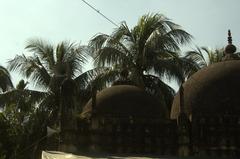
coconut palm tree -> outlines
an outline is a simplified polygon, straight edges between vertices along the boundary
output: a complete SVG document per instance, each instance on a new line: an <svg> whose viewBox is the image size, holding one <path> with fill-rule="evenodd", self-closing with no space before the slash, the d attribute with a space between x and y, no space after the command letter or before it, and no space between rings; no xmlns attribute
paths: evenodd
<svg viewBox="0 0 240 159"><path fill-rule="evenodd" d="M13 59L8 62L9 63L8 67L10 71L18 71L23 77L28 78L34 82L36 86L43 88L49 89L53 92L57 91L56 85L60 85L64 78L74 78L78 76L82 71L83 65L86 61L86 55L83 51L83 47L76 44L67 42L63 42L59 43L56 47L45 41L38 39L30 39L27 44L26 49L33 54L32 56L18 55Z"/></svg>
<svg viewBox="0 0 240 159"><path fill-rule="evenodd" d="M60 107L60 89L62 84L65 79L73 79L76 84L78 89L78 93L81 94L81 89L86 88L90 79L94 77L94 73L96 73L96 70L92 70L82 73L84 63L86 63L87 59L87 54L84 47L74 43L64 42L59 43L57 46L54 46L48 42L38 39L32 39L27 42L26 50L33 54L30 56L22 55L18 55L13 59L8 62L8 67L10 71L17 71L24 77L34 82L34 85L43 90L47 90L48 94L39 104L39 109L51 113L51 118L57 121L59 111Z"/></svg>
<svg viewBox="0 0 240 159"><path fill-rule="evenodd" d="M171 79L174 78L180 83L185 79L184 75L191 65L187 60L182 60L179 53L180 51L180 45L189 43L192 38L190 34L180 28L181 27L171 21L163 15L159 14L148 14L142 16L139 20L136 26L130 29L124 21L111 35L103 34L98 34L90 40L89 46L93 49L94 64L99 67L109 67L110 73L115 75L124 70L128 70L130 75L131 80L135 82L139 86L145 88L150 87L148 82L151 78L152 83L162 83L160 84L156 84L152 89L166 91L161 94L169 94L173 95L173 90L161 80L166 77ZM116 74L113 73L115 70Z"/></svg>

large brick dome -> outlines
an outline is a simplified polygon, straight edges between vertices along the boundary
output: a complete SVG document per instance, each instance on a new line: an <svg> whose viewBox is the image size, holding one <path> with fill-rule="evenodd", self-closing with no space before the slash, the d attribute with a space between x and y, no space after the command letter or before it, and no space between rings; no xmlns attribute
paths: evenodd
<svg viewBox="0 0 240 159"><path fill-rule="evenodd" d="M219 114L223 113L240 114L240 60L232 60L228 61L224 61L217 63L211 65L207 67L200 70L193 75L183 84L184 92L184 96L183 100L184 106L184 110L187 115L190 116L194 113L214 114L218 113ZM171 116L172 119L176 119L180 111L179 92L175 97L172 105Z"/></svg>
<svg viewBox="0 0 240 159"><path fill-rule="evenodd" d="M151 118L166 118L167 116L167 111L166 107L160 104L161 102L156 98L150 95L140 88L130 85L117 85L105 89L97 93L96 98L96 105L94 108L94 112L96 116L101 116L124 117L135 117L146 118L144 117ZM86 105L83 109L83 113L81 115L83 118L88 117L92 115L93 111L92 102L92 98Z"/></svg>

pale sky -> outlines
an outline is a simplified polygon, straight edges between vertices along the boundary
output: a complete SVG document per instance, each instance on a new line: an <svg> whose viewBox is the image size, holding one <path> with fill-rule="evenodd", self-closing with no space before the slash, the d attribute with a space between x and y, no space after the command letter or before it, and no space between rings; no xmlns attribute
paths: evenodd
<svg viewBox="0 0 240 159"><path fill-rule="evenodd" d="M85 44L98 32L110 34L114 30L115 26L102 17L80 0L0 0L0 39L1 43L0 52L1 65L6 66L7 60L12 59L17 54L21 54L25 52L24 48L27 40L31 38L41 38L49 41L55 44L64 40L68 40L72 42L81 42L81 44ZM222 47L227 44L227 30L231 29L233 38L233 42L238 48L240 43L240 20L239 16L240 6L240 0L127 0L85 0L119 25L121 21L126 21L130 27L135 25L140 16L147 13L162 13L176 23L181 25L188 33L194 36L193 44L189 49L194 45L212 47L210 48ZM14 75L14 82L18 81L21 77Z"/></svg>

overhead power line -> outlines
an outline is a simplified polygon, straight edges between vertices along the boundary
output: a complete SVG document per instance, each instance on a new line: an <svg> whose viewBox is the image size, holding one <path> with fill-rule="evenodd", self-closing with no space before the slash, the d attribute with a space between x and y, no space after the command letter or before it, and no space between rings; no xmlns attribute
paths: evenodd
<svg viewBox="0 0 240 159"><path fill-rule="evenodd" d="M112 20L106 16L97 9L90 4L84 0L81 1L83 2L95 11L107 20L111 23L117 27L119 26Z"/></svg>

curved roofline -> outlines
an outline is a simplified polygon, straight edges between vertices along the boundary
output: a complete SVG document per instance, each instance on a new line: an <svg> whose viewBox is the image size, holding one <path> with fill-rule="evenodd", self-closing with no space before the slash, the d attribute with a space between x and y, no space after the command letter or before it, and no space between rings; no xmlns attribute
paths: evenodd
<svg viewBox="0 0 240 159"><path fill-rule="evenodd" d="M97 113L94 115L109 115L109 113L116 116L130 116L149 116L155 117L153 116L158 116L157 113L159 113L159 117L161 118L166 112L164 107L166 106L160 106L160 101L143 90L143 89L136 86L130 85L117 85L104 89L96 94L96 109L94 113ZM92 107L92 99L90 99L86 105L85 105L82 114L81 112L81 117L84 118L90 118L93 112Z"/></svg>
<svg viewBox="0 0 240 159"><path fill-rule="evenodd" d="M224 61L209 65L209 66L202 69L195 73L183 84L184 92L184 101L185 113L189 116L191 116L193 107L195 105L197 105L202 102L200 98L199 100L198 98L202 92L209 92L209 87L212 87L217 84L217 82L221 81L225 79L227 83L233 75L235 77L233 78L238 78L240 82L240 60L231 60L229 61ZM170 118L175 119L176 119L180 111L179 91L174 98L174 99L171 110ZM224 82L223 85L224 85L228 84ZM200 106L198 107L202 107L204 106Z"/></svg>

